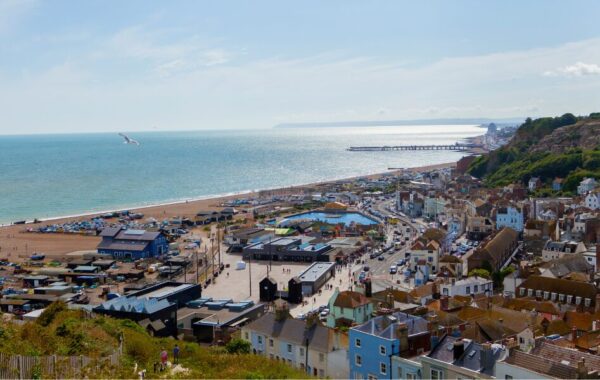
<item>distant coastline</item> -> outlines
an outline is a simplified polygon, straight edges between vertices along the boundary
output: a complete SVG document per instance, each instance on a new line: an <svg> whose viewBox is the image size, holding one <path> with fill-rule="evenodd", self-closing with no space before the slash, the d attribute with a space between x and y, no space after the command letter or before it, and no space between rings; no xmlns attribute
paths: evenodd
<svg viewBox="0 0 600 380"><path fill-rule="evenodd" d="M375 121L371 120L361 121L320 122L312 122L282 123L272 127L276 129L287 128L318 128L341 127L382 127L428 125L477 125L494 123L500 126L507 124L521 124L525 119L525 117L516 117L514 118L501 118L497 119L485 118L468 118L446 119L428 119L406 120L393 120Z"/></svg>

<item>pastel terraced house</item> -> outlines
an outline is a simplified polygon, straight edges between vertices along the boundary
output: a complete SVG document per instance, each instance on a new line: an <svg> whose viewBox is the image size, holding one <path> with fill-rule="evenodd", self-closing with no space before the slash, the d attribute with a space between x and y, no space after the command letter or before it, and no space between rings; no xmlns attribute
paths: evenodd
<svg viewBox="0 0 600 380"><path fill-rule="evenodd" d="M342 326L352 326L356 324L361 324L369 320L373 314L373 305L366 296L358 292L352 291L342 291L341 293L337 287L329 302L329 314L327 317L327 326L332 328Z"/></svg>

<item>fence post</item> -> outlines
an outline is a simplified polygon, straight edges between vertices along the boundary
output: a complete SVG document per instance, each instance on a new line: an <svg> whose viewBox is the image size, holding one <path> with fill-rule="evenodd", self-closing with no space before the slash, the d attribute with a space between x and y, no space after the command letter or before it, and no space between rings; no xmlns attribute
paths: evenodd
<svg viewBox="0 0 600 380"><path fill-rule="evenodd" d="M58 356L54 355L52 357L52 362L54 378L57 379L58 379L58 372L57 357Z"/></svg>
<svg viewBox="0 0 600 380"><path fill-rule="evenodd" d="M22 357L21 355L17 355L17 359L19 374L19 379L21 380L24 378L23 373L23 364Z"/></svg>

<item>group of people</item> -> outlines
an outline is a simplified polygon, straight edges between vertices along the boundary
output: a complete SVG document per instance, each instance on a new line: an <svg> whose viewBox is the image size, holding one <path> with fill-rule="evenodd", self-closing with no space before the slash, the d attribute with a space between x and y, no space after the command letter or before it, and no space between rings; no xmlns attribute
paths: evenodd
<svg viewBox="0 0 600 380"><path fill-rule="evenodd" d="M160 356L160 361L155 363L154 366L154 372L163 371L167 369L168 355L168 354L167 350L163 348L160 353L159 358ZM178 364L179 362L179 357L180 349L178 345L176 344L173 349L173 364Z"/></svg>
<svg viewBox="0 0 600 380"><path fill-rule="evenodd" d="M289 268L282 267L282 273L291 274L291 269Z"/></svg>

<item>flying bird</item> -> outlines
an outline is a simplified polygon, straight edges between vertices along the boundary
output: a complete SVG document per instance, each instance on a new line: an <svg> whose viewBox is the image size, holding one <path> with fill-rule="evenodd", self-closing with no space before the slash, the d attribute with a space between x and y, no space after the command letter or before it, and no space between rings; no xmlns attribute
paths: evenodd
<svg viewBox="0 0 600 380"><path fill-rule="evenodd" d="M131 144L138 145L139 147L140 143L139 142L122 133L120 133L118 134L125 139L124 144Z"/></svg>

